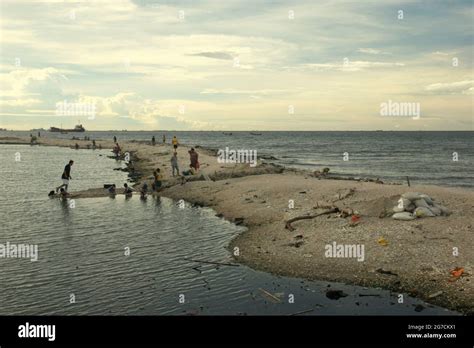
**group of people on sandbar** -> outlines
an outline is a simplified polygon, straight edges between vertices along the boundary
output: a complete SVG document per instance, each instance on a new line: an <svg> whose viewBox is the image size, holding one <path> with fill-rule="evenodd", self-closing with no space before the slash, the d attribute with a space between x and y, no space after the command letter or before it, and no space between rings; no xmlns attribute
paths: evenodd
<svg viewBox="0 0 474 348"><path fill-rule="evenodd" d="M171 175L174 177L181 177L183 185L186 181L186 177L194 175L198 173L200 166L199 159L199 155L193 147L188 151L190 162L189 168L180 174L177 148L178 150L179 141L175 135L172 139L171 143L173 147L173 153L170 160L171 164ZM48 194L51 197L55 197L66 198L68 195L69 182L71 178L71 168L74 163L71 159L65 167L61 176L62 184ZM151 185L152 192L158 192L163 186L163 176L160 168L156 168L153 172L153 181ZM149 187L147 182L144 182L139 191L141 198L146 199L146 197L149 192ZM122 154L122 150L117 141L116 135L114 137L114 145L112 152L118 157ZM134 189L126 183L124 183L123 193L127 198L133 196ZM116 185L114 184L104 185L109 195L114 196L117 194ZM163 134L163 142L165 142L165 137ZM153 144L154 137L152 137L152 142ZM95 146L95 140L93 142Z"/></svg>

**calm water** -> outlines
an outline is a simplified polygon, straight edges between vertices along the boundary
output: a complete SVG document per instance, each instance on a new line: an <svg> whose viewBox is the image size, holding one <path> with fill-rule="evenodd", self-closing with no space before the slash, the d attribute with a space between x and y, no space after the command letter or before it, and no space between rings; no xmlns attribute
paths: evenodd
<svg viewBox="0 0 474 348"><path fill-rule="evenodd" d="M47 197L47 191L60 184L60 177L64 164L72 157L76 161L72 171L71 191L100 186L104 181L120 184L126 180L125 173L111 170L121 164L105 157L107 151L75 150L63 148L16 145L0 145L2 194L0 200L0 218L2 222L0 242L38 244L39 260L0 258L0 315L88 314L92 315L107 314L147 315L170 314L288 314L311 310L308 314L325 315L339 314L436 315L453 313L407 297L404 304L397 304L396 294L385 291L325 282L311 282L293 278L278 277L241 266L218 266L193 262L188 259L224 262L233 262L226 247L231 239L244 229L216 217L213 210L186 206L183 210L172 200L164 198L141 200L135 196L127 201L122 195L115 198L77 199L73 207L70 201L65 202ZM329 285L331 289L342 290L349 295L338 300L330 300L324 295ZM283 303L274 303L261 292L260 287L282 298ZM288 304L288 294L295 295L295 304ZM415 311L417 303L427 307L421 312ZM185 303L179 304L180 295L184 295ZM75 296L75 304L70 303L71 293ZM126 247L130 248L130 256L125 255ZM19 153L21 161L15 161Z"/></svg>
<svg viewBox="0 0 474 348"><path fill-rule="evenodd" d="M183 144L207 146L212 148L249 149L257 150L259 155L272 155L277 158L274 162L285 166L315 170L330 166L331 172L351 176L371 177L391 181L404 181L407 175L414 184L433 184L445 186L474 187L474 132L312 132L261 132L261 135L252 135L248 132L232 132L231 136L218 132L133 132L95 132L75 133L76 136L88 135L92 138L111 138L115 135L120 139L137 139L150 140L154 134L159 142L165 133L168 143L175 134ZM43 136L49 136L71 138L74 133L67 134L43 132ZM29 135L30 132L0 132L0 136ZM453 161L453 152L458 153L458 161ZM343 156L344 152L348 152L348 161L344 161Z"/></svg>

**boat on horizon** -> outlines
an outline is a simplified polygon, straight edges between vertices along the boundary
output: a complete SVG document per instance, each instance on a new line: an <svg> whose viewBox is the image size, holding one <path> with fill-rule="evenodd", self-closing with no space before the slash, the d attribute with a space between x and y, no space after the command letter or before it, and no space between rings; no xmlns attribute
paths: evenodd
<svg viewBox="0 0 474 348"><path fill-rule="evenodd" d="M72 129L66 129L55 127L50 127L49 131L52 132L60 132L64 134L68 133L69 132L85 132L85 128L80 124L78 125L77 125Z"/></svg>
<svg viewBox="0 0 474 348"><path fill-rule="evenodd" d="M262 133L250 132L251 135L258 135L258 136L262 135Z"/></svg>

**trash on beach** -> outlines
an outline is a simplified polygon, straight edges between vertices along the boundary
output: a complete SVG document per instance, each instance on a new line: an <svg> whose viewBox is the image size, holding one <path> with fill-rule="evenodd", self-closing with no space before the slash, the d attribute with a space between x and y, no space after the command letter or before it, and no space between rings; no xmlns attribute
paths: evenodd
<svg viewBox="0 0 474 348"><path fill-rule="evenodd" d="M272 300L272 302L279 303L281 302L280 298L279 298L276 296L265 290L266 289L259 288L260 291L268 298Z"/></svg>
<svg viewBox="0 0 474 348"><path fill-rule="evenodd" d="M386 246L388 245L388 241L385 238L381 237L378 240L378 244L380 244L382 246Z"/></svg>
<svg viewBox="0 0 474 348"><path fill-rule="evenodd" d="M351 222L354 223L355 223L360 221L360 216L356 215L352 215L351 218Z"/></svg>
<svg viewBox="0 0 474 348"><path fill-rule="evenodd" d="M340 290L327 290L326 293L326 297L332 300L337 300L342 297L346 297L349 295Z"/></svg>
<svg viewBox="0 0 474 348"><path fill-rule="evenodd" d="M416 219L416 216L409 212L401 212L399 213L395 213L392 217L393 219L398 220L407 221Z"/></svg>
<svg viewBox="0 0 474 348"><path fill-rule="evenodd" d="M443 291L438 291L434 293L428 295L429 300L430 299L440 296L442 293L443 295Z"/></svg>
<svg viewBox="0 0 474 348"><path fill-rule="evenodd" d="M381 268L379 268L375 271L382 274L383 274L395 276L397 276L399 275L389 270L385 270Z"/></svg>
<svg viewBox="0 0 474 348"><path fill-rule="evenodd" d="M437 203L429 196L425 194L417 192L407 192L402 194L398 201L398 205L392 208L394 213L392 216L393 219L407 221L425 217L434 217L444 215L449 215L450 211L445 207Z"/></svg>
<svg viewBox="0 0 474 348"><path fill-rule="evenodd" d="M451 282L453 282L457 280L462 276L464 272L464 268L460 267L457 267L450 271L451 277L449 280Z"/></svg>

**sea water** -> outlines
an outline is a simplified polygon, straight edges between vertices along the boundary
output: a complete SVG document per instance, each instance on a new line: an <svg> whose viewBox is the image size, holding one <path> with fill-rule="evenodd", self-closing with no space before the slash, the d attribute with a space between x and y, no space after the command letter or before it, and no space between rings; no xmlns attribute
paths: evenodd
<svg viewBox="0 0 474 348"><path fill-rule="evenodd" d="M150 140L153 135L159 144L164 134L168 143L175 134L181 143L193 146L205 146L217 149L244 149L257 151L258 158L272 156L276 158L268 161L285 166L314 171L329 167L331 173L352 177L366 177L405 183L407 175L412 184L432 184L436 185L474 188L474 131L447 132L421 131L383 131L378 132L370 131L345 132L341 131L283 132L260 132L253 136L250 132L232 132L231 136L218 131L107 131L63 134L57 133L43 132L42 136L70 138L74 135L79 137L88 136L92 139L102 138L111 140L115 134L119 142L123 140ZM28 136L30 132L0 132L0 137L20 135Z"/></svg>

